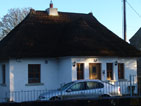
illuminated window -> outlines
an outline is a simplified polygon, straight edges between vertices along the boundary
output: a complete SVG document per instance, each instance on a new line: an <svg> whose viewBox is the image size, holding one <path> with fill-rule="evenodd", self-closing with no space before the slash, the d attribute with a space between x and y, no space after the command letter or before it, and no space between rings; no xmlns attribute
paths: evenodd
<svg viewBox="0 0 141 106"><path fill-rule="evenodd" d="M29 64L28 67L28 83L40 83L40 64Z"/></svg>

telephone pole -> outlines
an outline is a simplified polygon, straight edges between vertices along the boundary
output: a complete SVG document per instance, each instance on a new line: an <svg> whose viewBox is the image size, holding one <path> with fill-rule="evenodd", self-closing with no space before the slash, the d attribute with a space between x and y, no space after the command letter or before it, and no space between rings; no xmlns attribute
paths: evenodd
<svg viewBox="0 0 141 106"><path fill-rule="evenodd" d="M126 0L123 0L123 19L124 17L123 23L124 21L123 30L124 39L126 42L126 35L127 37L126 32L127 34L126 27Z"/></svg>

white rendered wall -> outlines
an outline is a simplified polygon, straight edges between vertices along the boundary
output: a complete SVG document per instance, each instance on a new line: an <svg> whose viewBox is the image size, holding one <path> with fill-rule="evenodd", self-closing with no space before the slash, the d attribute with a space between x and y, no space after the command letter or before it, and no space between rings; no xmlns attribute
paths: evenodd
<svg viewBox="0 0 141 106"><path fill-rule="evenodd" d="M21 59L20 61L15 61L17 60L14 59L10 60L10 85L11 83L10 87L10 91L28 90L34 90L32 89L36 90L49 89L47 90L53 89L58 87L58 67L56 59ZM41 85L39 84L38 86L38 84L34 86L34 84L32 85L28 84L28 64L41 64L41 73L40 71L41 77L40 76L41 80ZM46 60L49 62L45 63Z"/></svg>
<svg viewBox="0 0 141 106"><path fill-rule="evenodd" d="M71 58L69 57L63 57L61 58L60 58L58 62L59 64L58 63L59 68L58 71L59 79L59 83L61 87L61 84L64 84L69 82L72 81L72 70L71 66L72 68L71 62Z"/></svg>
<svg viewBox="0 0 141 106"><path fill-rule="evenodd" d="M13 101L11 100L18 102L29 100L37 100L37 99L39 95L40 94L49 90L55 89L59 87L58 74L58 67L56 59L20 59L22 60L11 59L9 63L10 71L10 91L14 93L12 94L11 92L10 100ZM40 75L41 73L40 79L41 77L41 83L35 84L28 84L28 64L40 64L41 66L41 70ZM17 96L21 94L22 94L23 92L24 96L20 97ZM28 92L26 95L25 91L29 91Z"/></svg>
<svg viewBox="0 0 141 106"><path fill-rule="evenodd" d="M51 90L59 88L61 85L62 84L72 81L71 71L72 73L71 66L71 58L69 57L65 57L67 58L63 58L45 59L19 59L21 60L11 59L10 62L10 91L20 91L22 94L21 90L22 91L33 91L33 94L35 89L35 93L36 91L39 90L38 95L37 94L35 98L31 99L32 100L36 100L37 98L37 97L42 91L43 90ZM41 84L28 84L28 64L41 64ZM10 100L13 100L18 102L25 101L26 101L25 97L21 98L16 97L12 98L14 97L11 95L15 95L15 93L13 94L11 94ZM18 98L18 100L14 99L17 98ZM47 63L45 62L47 59ZM18 94L19 92L15 92ZM32 97L31 95L30 98ZM27 98L29 98L28 96Z"/></svg>

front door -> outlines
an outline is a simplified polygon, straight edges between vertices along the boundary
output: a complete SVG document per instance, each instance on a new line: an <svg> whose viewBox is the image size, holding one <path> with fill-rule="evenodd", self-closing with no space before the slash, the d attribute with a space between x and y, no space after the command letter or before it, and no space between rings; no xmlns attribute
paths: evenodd
<svg viewBox="0 0 141 106"><path fill-rule="evenodd" d="M89 79L97 79L101 80L101 63L90 63L89 66Z"/></svg>

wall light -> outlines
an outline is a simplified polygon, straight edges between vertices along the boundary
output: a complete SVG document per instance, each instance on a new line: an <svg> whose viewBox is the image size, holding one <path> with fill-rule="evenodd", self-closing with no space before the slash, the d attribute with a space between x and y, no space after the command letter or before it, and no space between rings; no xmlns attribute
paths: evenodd
<svg viewBox="0 0 141 106"><path fill-rule="evenodd" d="M74 60L73 65L74 68L76 64L76 63Z"/></svg>
<svg viewBox="0 0 141 106"><path fill-rule="evenodd" d="M94 59L94 62L97 62L97 59Z"/></svg>
<svg viewBox="0 0 141 106"><path fill-rule="evenodd" d="M48 60L45 60L45 64L48 64Z"/></svg>
<svg viewBox="0 0 141 106"><path fill-rule="evenodd" d="M115 61L115 65L119 64L118 63L118 61Z"/></svg>

